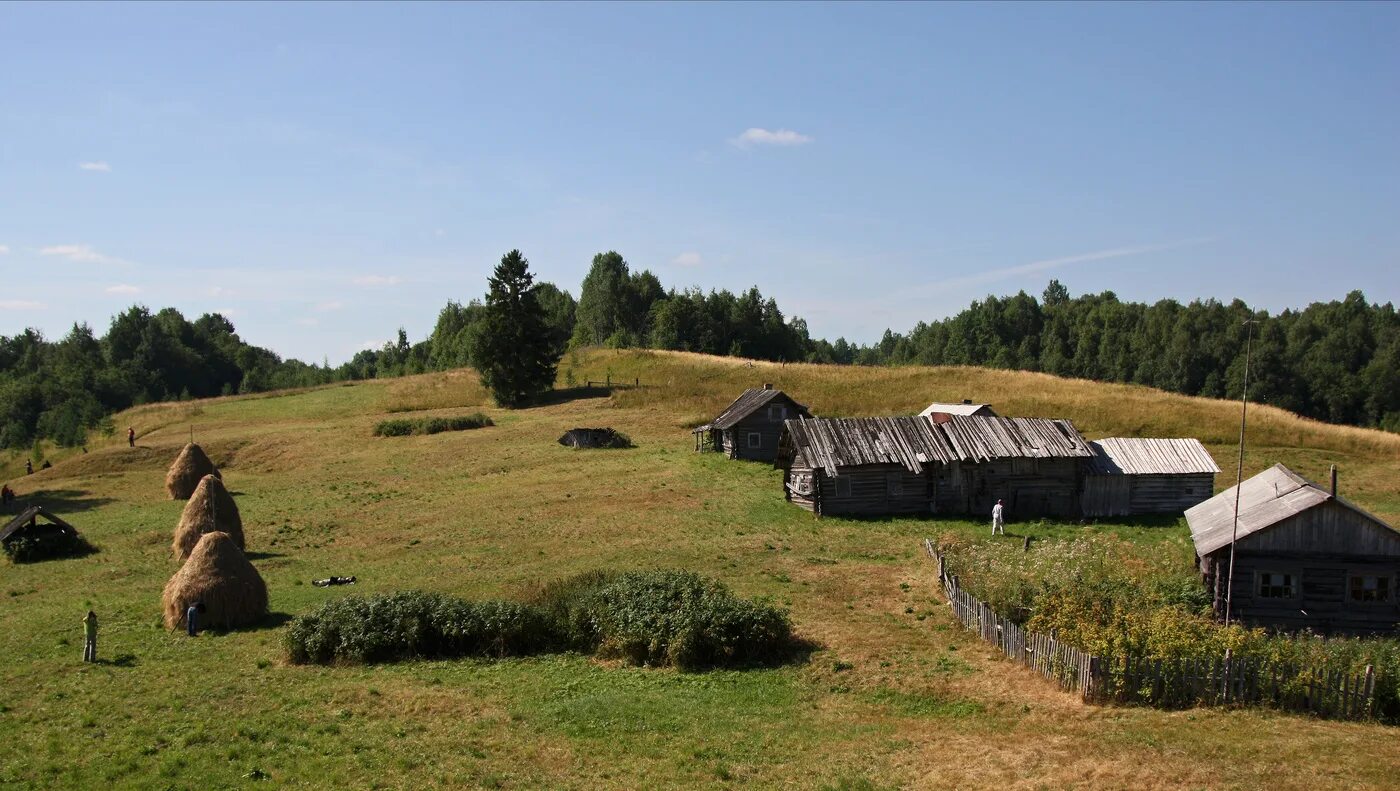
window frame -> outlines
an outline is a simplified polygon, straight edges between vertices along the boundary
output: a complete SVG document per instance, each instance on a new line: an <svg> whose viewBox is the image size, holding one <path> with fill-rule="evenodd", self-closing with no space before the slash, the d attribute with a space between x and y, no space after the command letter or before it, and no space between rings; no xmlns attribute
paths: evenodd
<svg viewBox="0 0 1400 791"><path fill-rule="evenodd" d="M762 437L762 432L750 431L746 433L746 448L752 450L763 448Z"/></svg>
<svg viewBox="0 0 1400 791"><path fill-rule="evenodd" d="M1256 599L1289 601L1298 600L1300 593L1300 576L1297 572L1272 569L1255 571L1253 594ZM1265 593L1265 577L1279 576L1287 580L1286 585L1268 585L1269 588L1283 588L1288 591L1287 595L1270 595Z"/></svg>
<svg viewBox="0 0 1400 791"><path fill-rule="evenodd" d="M1378 605L1383 606L1393 603L1395 596L1394 575L1380 573L1370 574L1362 572L1358 573L1349 570L1347 574L1346 599L1347 604L1351 605L1374 606ZM1367 579L1372 578L1377 581L1377 590L1381 590L1381 584L1384 584L1385 597L1370 599L1358 598L1354 596L1355 590L1354 581Z"/></svg>
<svg viewBox="0 0 1400 791"><path fill-rule="evenodd" d="M786 420L786 406L783 404L769 404L768 409L768 417L770 422L781 422Z"/></svg>

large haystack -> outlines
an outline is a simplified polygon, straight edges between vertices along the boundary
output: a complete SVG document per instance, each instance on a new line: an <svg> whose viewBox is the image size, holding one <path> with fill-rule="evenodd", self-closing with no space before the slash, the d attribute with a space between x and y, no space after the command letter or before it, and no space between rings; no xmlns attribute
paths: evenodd
<svg viewBox="0 0 1400 791"><path fill-rule="evenodd" d="M190 442L182 450L169 469L166 479L166 487L171 499L186 500L191 496L202 478L207 475L222 476L199 445Z"/></svg>
<svg viewBox="0 0 1400 791"><path fill-rule="evenodd" d="M245 543L240 515L235 501L219 478L211 474L203 477L184 508L174 534L172 548L177 558L183 560L187 558L203 534L215 532L227 533L240 549L245 549Z"/></svg>
<svg viewBox="0 0 1400 791"><path fill-rule="evenodd" d="M163 596L164 622L168 629L179 629L185 625L185 613L190 605L202 601L207 611L200 616L200 626L218 629L228 629L259 622L268 612L268 600L266 587L261 577L229 535L214 531L201 537L183 566L167 583Z"/></svg>

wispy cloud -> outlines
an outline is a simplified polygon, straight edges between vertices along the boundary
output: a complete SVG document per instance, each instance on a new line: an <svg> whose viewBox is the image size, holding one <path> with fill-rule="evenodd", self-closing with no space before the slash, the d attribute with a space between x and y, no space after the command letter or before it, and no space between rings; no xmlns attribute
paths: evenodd
<svg viewBox="0 0 1400 791"><path fill-rule="evenodd" d="M10 253L10 248L6 245L0 245L0 255L4 255Z"/></svg>
<svg viewBox="0 0 1400 791"><path fill-rule="evenodd" d="M352 284L359 286L390 286L400 284L401 278L397 276L371 275L353 277Z"/></svg>
<svg viewBox="0 0 1400 791"><path fill-rule="evenodd" d="M103 161L86 161L78 164L79 170L101 172L106 173L111 172L111 167L107 162Z"/></svg>
<svg viewBox="0 0 1400 791"><path fill-rule="evenodd" d="M105 289L105 293L117 295L133 295L138 294L142 291L139 287L127 284L118 284L109 286Z"/></svg>
<svg viewBox="0 0 1400 791"><path fill-rule="evenodd" d="M1067 265L1128 257L1198 245L1213 241L1213 236L1183 240L1162 244L1119 247L1061 257L1040 260L1020 265L971 273L919 285L919 290L945 289L996 282L1023 275L1062 267Z"/></svg>
<svg viewBox="0 0 1400 791"><path fill-rule="evenodd" d="M343 302L335 300L318 303L314 309L318 312L328 312L342 309L345 306Z"/></svg>
<svg viewBox="0 0 1400 791"><path fill-rule="evenodd" d="M209 296L215 297L226 296L232 296L236 293L229 289L219 286L214 286L207 289L206 292Z"/></svg>
<svg viewBox="0 0 1400 791"><path fill-rule="evenodd" d="M66 244L43 247L39 251L40 255L62 258L75 263L117 264L126 263L121 259L101 253L90 246L85 244Z"/></svg>
<svg viewBox="0 0 1400 791"><path fill-rule="evenodd" d="M685 267L696 267L700 266L704 263L704 259L699 252L692 251L684 252L672 259L671 263L676 266Z"/></svg>
<svg viewBox="0 0 1400 791"><path fill-rule="evenodd" d="M13 310L38 310L43 309L47 306L41 302L25 300L0 300L0 309Z"/></svg>
<svg viewBox="0 0 1400 791"><path fill-rule="evenodd" d="M785 129L770 130L761 128L749 128L735 138L731 139L731 144L737 147L746 149L755 146L792 146L801 145L813 142L813 137L791 130Z"/></svg>

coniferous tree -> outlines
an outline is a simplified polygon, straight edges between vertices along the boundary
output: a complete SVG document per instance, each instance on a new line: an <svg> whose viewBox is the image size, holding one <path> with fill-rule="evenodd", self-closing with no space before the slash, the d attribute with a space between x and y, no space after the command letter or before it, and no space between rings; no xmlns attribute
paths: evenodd
<svg viewBox="0 0 1400 791"><path fill-rule="evenodd" d="M517 249L504 255L490 279L485 312L475 347L473 362L480 374L482 383L492 394L498 406L519 407L551 387L555 379L560 352L547 324L545 313L539 303L527 261Z"/></svg>

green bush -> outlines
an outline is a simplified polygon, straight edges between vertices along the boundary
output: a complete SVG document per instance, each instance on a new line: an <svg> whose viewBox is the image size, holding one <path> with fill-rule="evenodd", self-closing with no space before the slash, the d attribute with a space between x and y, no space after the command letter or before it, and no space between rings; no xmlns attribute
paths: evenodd
<svg viewBox="0 0 1400 791"><path fill-rule="evenodd" d="M343 598L295 619L286 633L286 651L292 663L367 663L431 657L516 656L571 650L624 659L639 665L668 665L688 670L775 663L789 659L795 646L787 613L768 604L736 598L723 584L684 571L631 572L627 573L591 572L543 585L524 603L498 601L470 602L435 593L411 592Z"/></svg>
<svg viewBox="0 0 1400 791"><path fill-rule="evenodd" d="M27 563L59 558L81 557L96 552L96 548L80 536L64 532L43 532L36 535L15 536L3 545L5 553L13 563Z"/></svg>
<svg viewBox="0 0 1400 791"><path fill-rule="evenodd" d="M487 415L476 413L470 415L446 417L412 418L401 418L382 421L375 426L374 435L383 437L418 435L428 435L450 431L460 431L495 425Z"/></svg>

